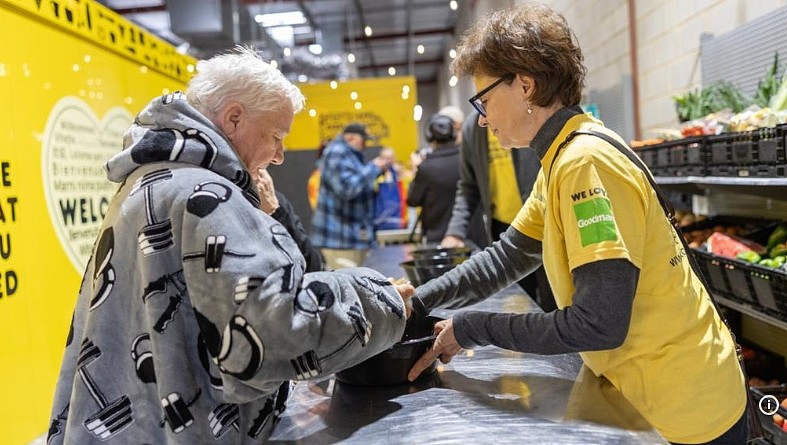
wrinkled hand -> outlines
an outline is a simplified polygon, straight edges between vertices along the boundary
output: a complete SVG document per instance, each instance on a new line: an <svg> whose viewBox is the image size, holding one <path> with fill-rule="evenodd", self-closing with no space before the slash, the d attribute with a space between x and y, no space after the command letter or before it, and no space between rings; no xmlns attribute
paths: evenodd
<svg viewBox="0 0 787 445"><path fill-rule="evenodd" d="M457 247L464 247L465 243L463 239L452 235L448 235L443 238L440 244L441 247L446 247L450 248Z"/></svg>
<svg viewBox="0 0 787 445"><path fill-rule="evenodd" d="M276 196L274 184L272 179L266 169L258 168L256 177L254 179L261 200L260 207L262 211L269 215L271 215L279 206L279 202Z"/></svg>
<svg viewBox="0 0 787 445"><path fill-rule="evenodd" d="M454 356L462 351L462 347L458 343L454 334L452 319L446 319L435 324L434 331L437 336L432 347L421 357L411 369L408 375L408 380L412 382L418 378L423 371L430 367L434 360L439 358L442 363L446 364L450 362Z"/></svg>
<svg viewBox="0 0 787 445"><path fill-rule="evenodd" d="M415 294L415 288L407 281L396 280L396 279L389 277L388 279L394 286L398 293L402 299L404 304L406 314L406 318L409 319L412 313L412 298Z"/></svg>

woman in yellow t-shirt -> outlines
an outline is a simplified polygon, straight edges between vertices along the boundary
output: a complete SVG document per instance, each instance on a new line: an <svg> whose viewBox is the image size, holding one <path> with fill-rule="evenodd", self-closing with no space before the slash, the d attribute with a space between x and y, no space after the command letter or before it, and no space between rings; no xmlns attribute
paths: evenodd
<svg viewBox="0 0 787 445"><path fill-rule="evenodd" d="M429 307L462 307L481 300L512 283L543 263L559 309L548 313L508 314L466 311L437 324L436 344L410 371L411 380L439 356L446 363L463 348L488 345L537 354L579 353L588 370L612 384L662 436L674 443L745 444L747 391L732 337L714 307L703 284L690 265L684 246L668 220L646 172L631 161L620 137L578 108L586 72L581 51L563 16L542 5L522 5L494 13L465 36L451 65L455 72L471 76L478 92L470 101L480 115L478 124L491 130L503 147L527 147L537 152L542 164L531 194L500 241L442 277L417 288L416 295Z"/></svg>

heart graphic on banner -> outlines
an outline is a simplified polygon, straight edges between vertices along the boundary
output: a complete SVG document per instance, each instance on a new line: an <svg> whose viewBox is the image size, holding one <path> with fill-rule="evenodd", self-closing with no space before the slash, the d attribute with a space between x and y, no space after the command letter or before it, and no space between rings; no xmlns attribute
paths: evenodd
<svg viewBox="0 0 787 445"><path fill-rule="evenodd" d="M42 143L42 175L47 206L51 220L61 244L71 262L80 274L84 271L110 201L119 186L107 180L103 167L107 160L122 149L123 135L133 121L132 115L125 108L113 107L100 120L89 104L76 97L63 97L53 108L49 115Z"/></svg>

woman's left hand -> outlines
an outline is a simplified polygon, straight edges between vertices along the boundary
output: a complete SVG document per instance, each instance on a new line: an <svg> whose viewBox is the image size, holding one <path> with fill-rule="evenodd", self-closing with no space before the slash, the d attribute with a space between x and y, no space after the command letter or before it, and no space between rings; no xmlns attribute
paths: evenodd
<svg viewBox="0 0 787 445"><path fill-rule="evenodd" d="M423 371L430 367L434 360L439 358L442 363L449 363L455 355L461 352L463 348L458 343L455 337L452 320L451 318L441 321L435 324L435 332L437 336L433 345L418 361L411 369L408 375L408 380L412 382L418 378Z"/></svg>

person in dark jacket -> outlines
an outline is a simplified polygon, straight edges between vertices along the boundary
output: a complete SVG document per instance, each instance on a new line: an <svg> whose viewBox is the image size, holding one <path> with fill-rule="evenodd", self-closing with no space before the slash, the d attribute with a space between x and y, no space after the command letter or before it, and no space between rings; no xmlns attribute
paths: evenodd
<svg viewBox="0 0 787 445"><path fill-rule="evenodd" d="M446 115L436 114L430 118L424 134L432 149L427 158L418 166L414 177L409 187L407 199L407 205L414 207L422 207L420 217L422 234L427 243L438 243L443 239L449 222L456 193L456 185L459 179L459 148L457 144L457 135L452 118Z"/></svg>
<svg viewBox="0 0 787 445"><path fill-rule="evenodd" d="M258 169L255 181L260 198L260 206L261 210L283 225L296 243L306 262L306 272L324 271L324 259L319 249L314 247L294 208L285 195L276 190L272 178L266 169Z"/></svg>

